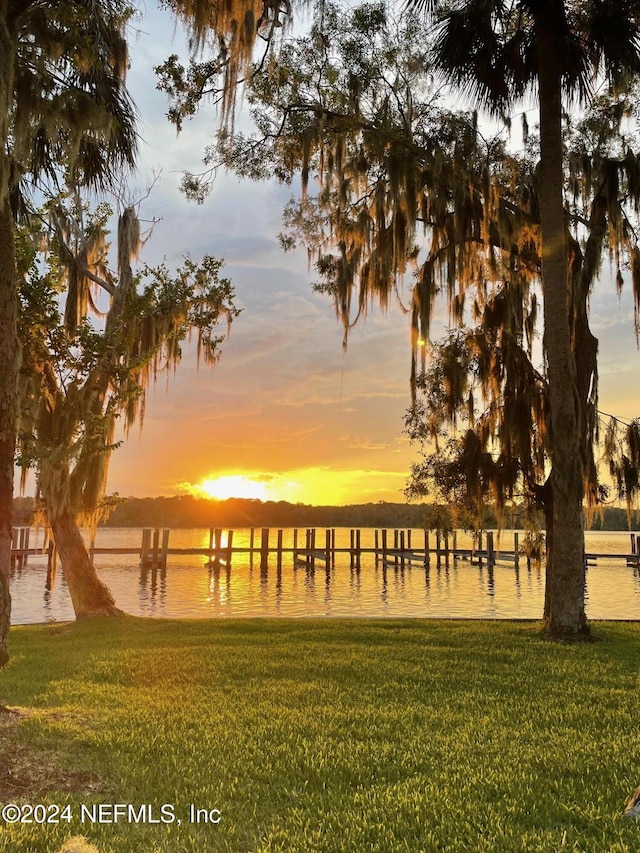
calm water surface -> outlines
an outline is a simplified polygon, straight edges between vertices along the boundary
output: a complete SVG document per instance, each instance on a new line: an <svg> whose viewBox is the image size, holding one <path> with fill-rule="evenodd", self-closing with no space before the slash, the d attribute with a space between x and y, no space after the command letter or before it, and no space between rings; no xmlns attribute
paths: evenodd
<svg viewBox="0 0 640 853"><path fill-rule="evenodd" d="M261 571L257 554L252 566L248 555L235 555L231 570L206 568L203 556L170 556L166 571L141 571L136 555L95 555L99 575L110 588L119 607L132 615L173 618L196 617L419 617L423 618L538 619L542 615L544 592L544 568L530 567L522 557L517 571L512 562L498 562L492 571L461 560L437 567L433 555L428 572L420 562L403 568L375 566L374 556L363 554L361 570L350 570L348 555L336 555L336 566L327 574L323 562L316 561L315 572L293 565L292 556L285 553L281 572L277 571L275 554L271 556L267 574ZM640 572L620 560L601 560L587 571L587 616L592 619L640 619ZM28 566L15 570L12 577L13 625L75 618L61 570L51 593L45 590L46 557L29 558ZM629 553L629 534L591 532L587 534L587 552L606 553ZM139 547L141 530L106 528L98 530L97 547ZM208 547L208 529L172 530L170 547ZM249 543L249 530L234 531L234 547L246 547ZM349 530L336 530L337 547L349 546ZM363 529L361 547L374 547L374 531ZM513 548L513 534L503 531L501 542L505 550ZM292 545L293 530L284 530L284 547ZM424 541L422 531L413 531L415 547ZM458 547L470 547L470 540L459 534ZM42 542L42 531L31 532L36 535L35 545ZM319 542L324 543L324 531L318 530ZM304 545L304 531L300 531L299 544ZM275 546L275 531L270 535Z"/></svg>

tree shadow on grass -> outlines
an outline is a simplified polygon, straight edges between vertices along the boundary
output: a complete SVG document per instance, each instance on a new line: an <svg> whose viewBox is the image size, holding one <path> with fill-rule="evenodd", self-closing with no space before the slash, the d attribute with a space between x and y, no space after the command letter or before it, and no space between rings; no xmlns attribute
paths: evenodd
<svg viewBox="0 0 640 853"><path fill-rule="evenodd" d="M105 790L105 786L98 775L92 772L66 769L66 755L61 751L34 744L26 735L22 723L31 714L27 711L8 710L3 707L0 711L0 802L31 802L51 792L62 793L95 793Z"/></svg>

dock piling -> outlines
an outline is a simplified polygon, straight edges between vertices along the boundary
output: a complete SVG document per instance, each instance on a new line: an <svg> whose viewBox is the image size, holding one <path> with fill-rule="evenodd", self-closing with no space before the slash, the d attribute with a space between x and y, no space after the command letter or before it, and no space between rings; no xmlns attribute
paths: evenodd
<svg viewBox="0 0 640 853"><path fill-rule="evenodd" d="M169 528L163 528L162 535L162 541L160 563L162 568L166 568L168 551L170 530Z"/></svg>
<svg viewBox="0 0 640 853"><path fill-rule="evenodd" d="M261 533L261 572L266 573L268 569L269 538L269 528L262 528Z"/></svg>
<svg viewBox="0 0 640 853"><path fill-rule="evenodd" d="M489 568L492 568L495 564L494 536L493 531L487 531L487 564Z"/></svg>
<svg viewBox="0 0 640 853"><path fill-rule="evenodd" d="M227 569L227 573L230 569L232 560L233 548L233 539L234 531L229 529L227 536L226 559Z"/></svg>
<svg viewBox="0 0 640 853"><path fill-rule="evenodd" d="M332 531L328 528L325 533L325 561L326 571L328 575L331 567L332 553L331 545L332 539Z"/></svg>
<svg viewBox="0 0 640 853"><path fill-rule="evenodd" d="M55 583L57 568L57 553L53 539L50 539L47 550L47 574L45 587L47 591L52 591Z"/></svg>
<svg viewBox="0 0 640 853"><path fill-rule="evenodd" d="M19 546L19 528L13 528L12 533L12 550L17 550ZM10 559L11 569L15 568L17 559L17 557L12 555Z"/></svg>
<svg viewBox="0 0 640 853"><path fill-rule="evenodd" d="M142 533L142 538L140 554L140 562L142 567L146 567L149 561L149 551L151 539L151 528L143 528Z"/></svg>

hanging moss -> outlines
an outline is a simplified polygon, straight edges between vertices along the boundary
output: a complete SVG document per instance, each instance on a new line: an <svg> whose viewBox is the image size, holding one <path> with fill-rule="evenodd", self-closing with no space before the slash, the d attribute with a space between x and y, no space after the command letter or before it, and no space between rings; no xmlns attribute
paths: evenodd
<svg viewBox="0 0 640 853"><path fill-rule="evenodd" d="M105 497L109 458L118 445L113 441L117 419L122 415L126 430L136 422L142 427L146 389L160 374L175 370L182 356L181 343L195 333L198 353L209 363L215 363L226 324L236 315L230 282L219 278L220 261L206 256L199 266L189 259L174 276L164 267L144 270L144 284L130 267L141 246L140 226L135 210L128 206L119 218L117 255L119 274L100 279L96 272L105 269L107 210L88 216L76 200L71 206L51 206L52 230L47 244L48 272L43 278L35 259L26 272L23 290L21 328L25 358L20 430L20 448L24 464L37 467L38 489L46 513L57 516L69 513L94 526L111 504ZM109 301L103 334L90 324L91 302L78 296L88 287L101 286ZM66 329L60 330L58 291L66 291L67 305L75 292L74 309L66 311Z"/></svg>

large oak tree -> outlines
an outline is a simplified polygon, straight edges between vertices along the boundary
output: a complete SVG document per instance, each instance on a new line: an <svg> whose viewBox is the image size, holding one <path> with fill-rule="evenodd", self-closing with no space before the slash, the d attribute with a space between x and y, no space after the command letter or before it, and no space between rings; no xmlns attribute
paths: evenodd
<svg viewBox="0 0 640 853"><path fill-rule="evenodd" d="M125 207L118 220L115 273L109 270L107 232L110 210L104 203L92 212L76 198L70 200L52 199L40 228L21 230L21 272L19 329L23 352L19 430L19 448L23 467L35 469L39 507L53 535L77 618L118 613L110 592L96 574L79 529L78 520L94 526L113 504L105 495L109 460L117 444L114 433L119 420L127 430L137 421L142 427L146 390L159 375L174 372L181 359L183 341L195 335L199 354L208 364L216 364L223 335L220 324L236 315L230 282L219 276L221 262L207 255L199 264L188 258L174 275L163 265L134 272L132 264L140 248L140 226L134 206Z"/></svg>
<svg viewBox="0 0 640 853"><path fill-rule="evenodd" d="M572 339L572 293L569 268L570 252L565 224L563 125L564 103L590 100L595 82L603 76L615 87L640 71L640 3L606 0L463 0L409 0L415 10L425 9L436 25L435 62L455 84L470 91L479 104L501 114L509 110L524 95L534 90L539 103L540 153L537 181L540 227L541 274L543 298L544 345L550 413L548 451L551 467L549 485L553 507L550 516L552 548L548 549L544 621L551 634L574 635L585 632L583 503L586 477L582 452L587 415L579 386L576 358L581 356Z"/></svg>
<svg viewBox="0 0 640 853"><path fill-rule="evenodd" d="M7 660L6 644L10 621L9 573L16 427L19 409L18 388L20 349L17 334L17 282L14 234L16 221L28 213L30 192L40 181L57 183L62 177L78 185L102 186L132 165L136 147L135 112L123 85L127 62L127 47L123 32L131 7L121 0L70 0L66 2L45 2L41 0L1 0L0 5L0 664Z"/></svg>
<svg viewBox="0 0 640 853"><path fill-rule="evenodd" d="M636 6L604 2L478 2L426 3L431 19L426 25L420 12L395 22L382 4L366 4L347 13L328 3L318 5L309 35L289 39L253 66L246 93L258 130L252 134L232 133L227 124L206 153L204 174L186 176L185 189L199 201L219 164L259 180L274 174L287 183L302 174L302 201L293 201L286 214L289 225L315 256L321 288L332 295L346 332L372 301L386 306L404 272L417 271L411 307L415 342L426 339L436 293L444 290L454 326L473 313L483 321L474 339L487 356L484 391L497 394L491 417L482 419L486 443L477 459L490 448L503 455L502 485L507 493L525 469L547 516L548 540L545 627L556 636L585 634L583 502L599 499L594 446L598 436L597 395L597 342L588 325L588 301L604 253L610 252L621 283L625 264L630 268L637 305L640 282L633 220L638 200L637 154L625 149L619 121L628 101L616 93L640 67ZM479 128L476 114L447 110L430 80L441 71L471 96L472 105L503 114L528 92L540 95L540 128L521 153L511 153L502 136ZM206 93L218 97L225 87L216 64L194 59L187 68L174 57L160 69L161 84L172 97L170 116L178 125L195 112ZM598 73L609 89L599 114L604 132L584 135L571 152L562 145L564 101L591 103L591 87ZM527 352L525 337L534 333L539 296L537 282L542 282L544 361L537 372ZM507 392L521 416L500 405L499 396ZM413 381L417 381L420 361L414 358ZM499 348L508 336L518 345ZM631 470L638 455L626 456ZM597 124L599 106L590 119Z"/></svg>

